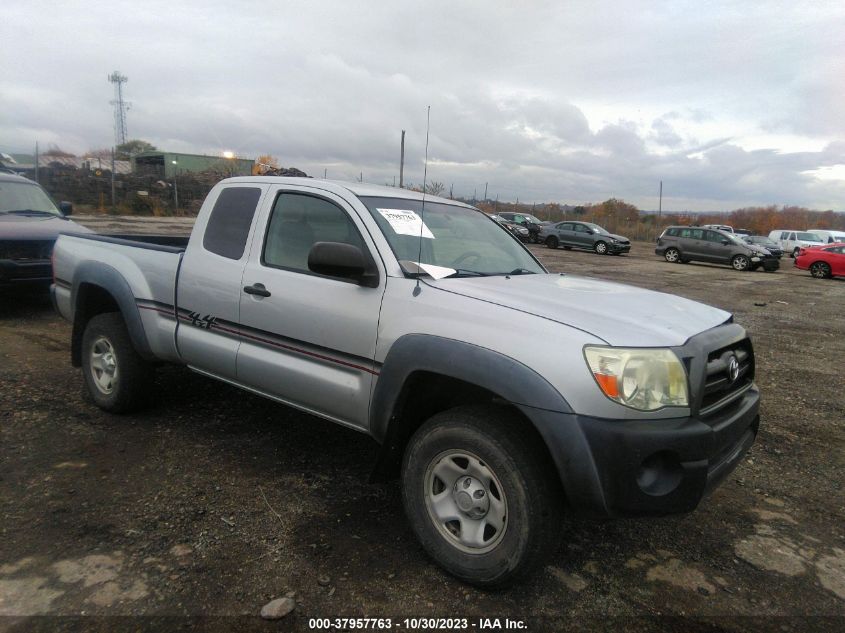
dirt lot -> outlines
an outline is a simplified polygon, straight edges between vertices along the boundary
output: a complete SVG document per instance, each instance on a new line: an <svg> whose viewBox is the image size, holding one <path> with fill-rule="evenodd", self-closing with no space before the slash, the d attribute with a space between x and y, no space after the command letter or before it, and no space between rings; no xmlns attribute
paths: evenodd
<svg viewBox="0 0 845 633"><path fill-rule="evenodd" d="M551 270L582 274L679 294L729 310L753 335L763 396L761 433L750 454L724 484L691 515L661 519L600 522L568 518L560 550L549 555L546 569L519 587L486 593L452 580L426 558L403 519L397 484L370 485L367 479L377 446L366 437L173 367L159 371L155 407L142 414L117 417L101 412L82 398L80 373L69 365L69 325L55 315L44 295L0 296L0 616L0 629L28 630L46 621L20 619L30 615L242 615L264 627L256 615L267 601L294 591L298 607L283 624L306 630L308 617L365 616L373 617L438 616L527 618L532 631L582 626L593 629L623 626L630 617L666 615L706 618L706 622L672 621L679 630L842 629L845 618L845 317L845 281L816 281L784 259L784 271L741 273L717 266L666 264L643 242L627 257L602 257L589 253L532 247ZM91 226L123 231L127 225L109 220ZM176 232L186 224L177 220L169 229ZM136 231L153 225L135 222Z"/></svg>

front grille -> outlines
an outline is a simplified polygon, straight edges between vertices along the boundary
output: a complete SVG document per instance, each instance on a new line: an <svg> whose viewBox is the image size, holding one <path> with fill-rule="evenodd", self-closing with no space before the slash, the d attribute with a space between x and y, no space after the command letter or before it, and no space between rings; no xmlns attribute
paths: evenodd
<svg viewBox="0 0 845 633"><path fill-rule="evenodd" d="M27 261L50 260L54 244L53 240L20 240L16 241L6 240L0 242L0 259L4 259L20 261Z"/></svg>
<svg viewBox="0 0 845 633"><path fill-rule="evenodd" d="M753 349L750 340L746 338L734 344L710 352L708 356L701 402L698 413L703 416L712 415L735 400L740 395L747 390L754 380L755 365ZM735 376L731 375L732 359L736 360Z"/></svg>

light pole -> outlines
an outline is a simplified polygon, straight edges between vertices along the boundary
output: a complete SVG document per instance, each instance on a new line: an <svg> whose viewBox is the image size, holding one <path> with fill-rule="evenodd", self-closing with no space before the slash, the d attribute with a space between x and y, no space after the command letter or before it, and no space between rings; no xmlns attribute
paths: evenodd
<svg viewBox="0 0 845 633"><path fill-rule="evenodd" d="M174 215L178 213L178 194L177 175L177 171L178 167L174 167L174 208L175 206ZM172 160L172 165L178 165L178 162L176 160Z"/></svg>

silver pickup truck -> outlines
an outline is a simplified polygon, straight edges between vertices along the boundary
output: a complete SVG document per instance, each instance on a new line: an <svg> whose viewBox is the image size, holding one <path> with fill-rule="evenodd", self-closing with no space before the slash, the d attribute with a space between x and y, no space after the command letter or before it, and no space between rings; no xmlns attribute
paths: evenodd
<svg viewBox="0 0 845 633"><path fill-rule="evenodd" d="M97 406L116 413L139 408L154 394L154 367L162 362L183 364L195 371L368 434L381 446L375 478L400 477L404 506L411 525L426 551L451 574L478 585L503 585L543 562L555 545L564 512L579 512L602 516L660 515L690 511L731 471L754 441L760 419L754 355L747 333L726 312L679 297L589 278L550 273L504 227L471 206L402 189L298 178L248 177L223 180L211 191L185 244L151 237L131 240L96 235L60 236L55 248L53 298L57 310L72 323L72 358Z"/></svg>

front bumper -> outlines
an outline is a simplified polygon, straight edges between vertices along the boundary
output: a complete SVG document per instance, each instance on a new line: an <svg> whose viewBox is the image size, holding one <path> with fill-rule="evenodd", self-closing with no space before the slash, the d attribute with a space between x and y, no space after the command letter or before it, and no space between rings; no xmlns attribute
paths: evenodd
<svg viewBox="0 0 845 633"><path fill-rule="evenodd" d="M568 503L574 509L597 516L657 516L691 511L736 467L753 443L759 426L759 391L753 383L742 396L705 421L697 416L649 420L608 420L573 414L527 411L546 441L559 472Z"/></svg>
<svg viewBox="0 0 845 633"><path fill-rule="evenodd" d="M610 242L612 243L608 243L608 251L615 253L626 253L630 251L631 247L630 243L624 244L626 243L616 243Z"/></svg>
<svg viewBox="0 0 845 633"><path fill-rule="evenodd" d="M13 286L25 284L40 283L49 283L52 279L52 269L50 260L12 260L4 259L0 261L0 286Z"/></svg>

